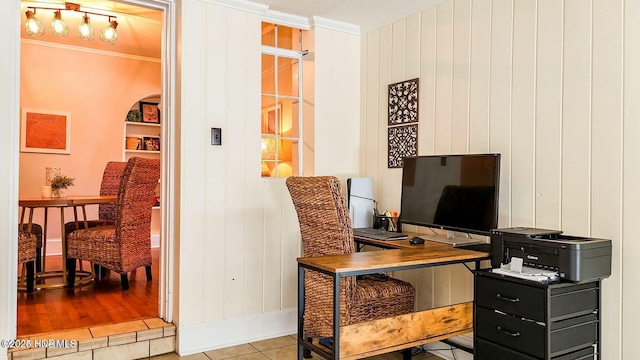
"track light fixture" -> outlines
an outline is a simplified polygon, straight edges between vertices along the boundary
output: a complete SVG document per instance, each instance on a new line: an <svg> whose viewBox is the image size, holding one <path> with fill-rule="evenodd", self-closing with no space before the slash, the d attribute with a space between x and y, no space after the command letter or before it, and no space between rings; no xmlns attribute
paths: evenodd
<svg viewBox="0 0 640 360"><path fill-rule="evenodd" d="M34 37L40 36L44 34L44 27L42 23L35 17L36 10L35 9L31 10L26 11L26 16L27 18L25 28L27 35Z"/></svg>
<svg viewBox="0 0 640 360"><path fill-rule="evenodd" d="M111 20L111 16L109 19L109 26L106 27L101 30L100 37L102 41L112 45L116 43L118 41L118 37L117 28L118 24L116 20Z"/></svg>
<svg viewBox="0 0 640 360"><path fill-rule="evenodd" d="M90 19L89 19L88 15L85 14L82 19L82 21L77 30L77 34L78 38L84 41L89 41L93 40L95 36L93 28L90 23Z"/></svg>
<svg viewBox="0 0 640 360"><path fill-rule="evenodd" d="M54 17L51 23L50 27L50 31L52 35L57 36L67 36L69 31L68 25L66 23L62 18L60 9L56 11L54 11Z"/></svg>
<svg viewBox="0 0 640 360"><path fill-rule="evenodd" d="M69 32L69 27L62 17L62 11L65 10L85 13L77 29L76 33L79 39L86 41L92 41L95 37L95 33L90 21L89 14L99 16L107 17L109 23L100 33L100 39L104 42L111 45L115 44L118 40L117 25L116 16L81 10L79 4L69 3L65 3L65 9L51 7L31 6L27 6L25 30L28 36L35 37L40 36L44 34L44 27L40 21L35 17L37 9L53 10L53 19L50 26L50 31L53 36L67 36Z"/></svg>

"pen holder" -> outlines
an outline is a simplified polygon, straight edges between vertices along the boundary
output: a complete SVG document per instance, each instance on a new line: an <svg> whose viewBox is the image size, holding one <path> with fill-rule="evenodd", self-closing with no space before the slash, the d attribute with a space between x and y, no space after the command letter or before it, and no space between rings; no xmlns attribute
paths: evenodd
<svg viewBox="0 0 640 360"><path fill-rule="evenodd" d="M392 217L384 215L378 214L374 214L373 223L373 229L379 229L389 231L394 231L401 232L401 224L400 217Z"/></svg>

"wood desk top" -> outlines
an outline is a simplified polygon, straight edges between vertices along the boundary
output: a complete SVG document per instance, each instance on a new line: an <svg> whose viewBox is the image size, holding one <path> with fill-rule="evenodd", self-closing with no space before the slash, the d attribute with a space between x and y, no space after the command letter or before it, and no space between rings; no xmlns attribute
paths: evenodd
<svg viewBox="0 0 640 360"><path fill-rule="evenodd" d="M352 275L364 274L385 271L450 264L487 259L489 257L488 253L457 248L444 244L434 243L433 249L417 248L406 248L381 251L368 251L349 254L320 256L316 257L302 257L297 259L299 265L323 271L331 274Z"/></svg>
<svg viewBox="0 0 640 360"><path fill-rule="evenodd" d="M65 207L109 203L116 202L117 196L84 195L83 195L71 195L64 197L55 197L25 196L19 198L19 206L32 208L33 207Z"/></svg>
<svg viewBox="0 0 640 360"><path fill-rule="evenodd" d="M380 240L364 237L354 236L354 239L357 243L364 244L387 249L418 249L438 251L452 248L452 245L440 242L432 241L428 240L429 236L434 236L429 234L408 232L402 232L408 236L407 239L397 240ZM422 244L410 244L409 241L414 236L423 237L426 241ZM486 256L490 255L485 252ZM461 247L456 249L462 249Z"/></svg>

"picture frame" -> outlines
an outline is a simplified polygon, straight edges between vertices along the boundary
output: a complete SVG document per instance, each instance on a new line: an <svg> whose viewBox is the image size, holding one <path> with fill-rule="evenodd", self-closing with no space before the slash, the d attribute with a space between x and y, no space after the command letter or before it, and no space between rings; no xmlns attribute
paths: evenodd
<svg viewBox="0 0 640 360"><path fill-rule="evenodd" d="M281 123L282 117L281 104L278 104L277 108L274 106L267 107L262 110L262 114L263 118L262 123L261 130L263 134L269 134L274 135L282 133L277 129L282 126ZM276 113L278 118L276 122Z"/></svg>
<svg viewBox="0 0 640 360"><path fill-rule="evenodd" d="M43 153L54 154L62 154L67 155L71 154L71 117L70 113L61 111L49 111L29 109L23 109L21 118L20 147L21 152Z"/></svg>
<svg viewBox="0 0 640 360"><path fill-rule="evenodd" d="M140 111L142 115L142 123L160 124L160 111L158 108L158 103L144 102L140 101Z"/></svg>
<svg viewBox="0 0 640 360"><path fill-rule="evenodd" d="M160 139L159 137L151 136L146 136L144 137L143 138L143 146L144 150L149 151L160 151Z"/></svg>

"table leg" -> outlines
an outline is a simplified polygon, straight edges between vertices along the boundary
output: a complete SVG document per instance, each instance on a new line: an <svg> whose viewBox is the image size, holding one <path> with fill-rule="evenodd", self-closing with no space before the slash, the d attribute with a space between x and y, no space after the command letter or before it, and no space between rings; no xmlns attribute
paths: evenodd
<svg viewBox="0 0 640 360"><path fill-rule="evenodd" d="M32 229L33 219L33 215L34 209L30 207L29 212L28 224L27 227L26 232L31 233Z"/></svg>
<svg viewBox="0 0 640 360"><path fill-rule="evenodd" d="M67 255L65 230L64 211L64 207L60 207L61 234L62 257L61 261L62 265L63 286L67 288L67 268L66 263Z"/></svg>
<svg viewBox="0 0 640 360"><path fill-rule="evenodd" d="M46 272L46 267L47 245L47 234L48 212L48 207L44 207L44 218L42 240L43 241L42 245L43 247L41 255L42 259L41 258L42 263L41 268L42 272Z"/></svg>

